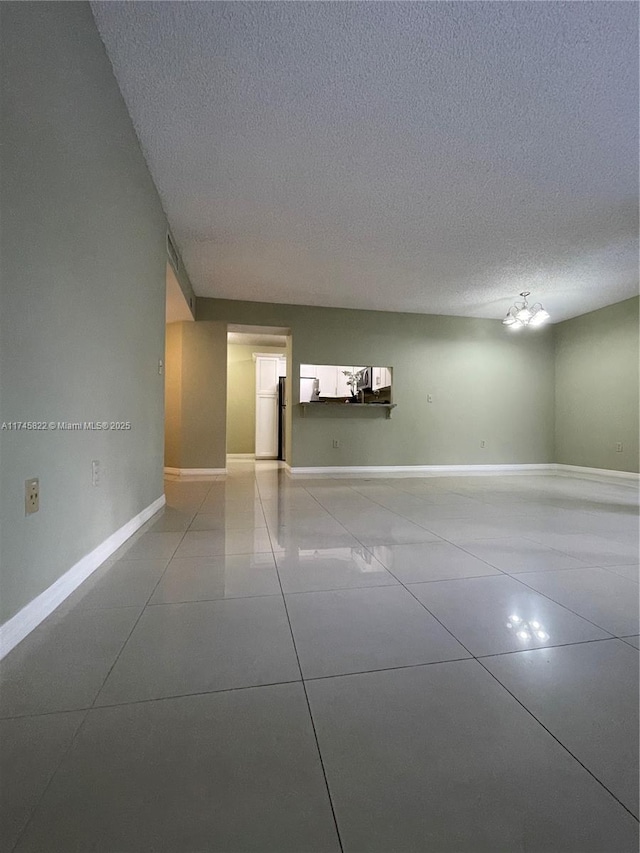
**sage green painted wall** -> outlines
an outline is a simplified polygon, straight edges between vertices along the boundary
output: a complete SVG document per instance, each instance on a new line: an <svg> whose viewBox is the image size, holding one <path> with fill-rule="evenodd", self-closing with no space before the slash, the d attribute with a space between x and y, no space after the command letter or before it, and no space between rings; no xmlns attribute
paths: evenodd
<svg viewBox="0 0 640 853"><path fill-rule="evenodd" d="M227 408L227 453L236 454L253 454L255 450L255 381L256 371L253 354L257 352L277 354L286 352L285 347L252 346L240 344L229 344L227 352L227 375L228 379Z"/></svg>
<svg viewBox="0 0 640 853"><path fill-rule="evenodd" d="M163 378L158 372L158 360L164 358L165 266L165 217L87 3L0 3L2 83L1 197L2 201L0 387L1 421L131 421L131 431L0 431L0 621L12 616L116 530L163 494ZM40 478L40 512L24 517L24 480ZM100 459L102 474L100 486L91 486L91 462Z"/></svg>
<svg viewBox="0 0 640 853"><path fill-rule="evenodd" d="M299 363L388 365L394 369L394 400L398 405L389 421L379 410L317 409L301 417L298 383L293 381L290 436L291 444L288 460L293 467L364 465L404 465L508 463L546 463L554 461L554 348L551 328L536 329L520 335L508 331L499 321L441 316L363 311L197 298L196 319L245 324L289 327L292 331L292 376L299 375ZM338 439L341 447L333 449L333 439ZM427 403L427 394L433 395L433 403Z"/></svg>
<svg viewBox="0 0 640 853"><path fill-rule="evenodd" d="M639 471L639 301L636 297L558 324L554 326L556 358L556 462L564 464L634 472ZM623 443L623 452L616 452L617 442Z"/></svg>

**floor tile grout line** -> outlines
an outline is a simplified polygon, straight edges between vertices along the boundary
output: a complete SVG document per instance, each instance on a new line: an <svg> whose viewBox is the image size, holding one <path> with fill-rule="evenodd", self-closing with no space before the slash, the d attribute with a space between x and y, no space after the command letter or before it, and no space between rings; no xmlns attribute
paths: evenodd
<svg viewBox="0 0 640 853"><path fill-rule="evenodd" d="M12 850L16 849L32 821L36 812L64 762L71 751L85 725L90 711L94 708L96 700L103 688L107 680L141 618L146 607L146 603L141 610L131 629L128 633L105 677L96 692L92 702L86 709L82 709L83 715L67 747L56 766L36 803L30 813L28 818L18 836ZM184 531L169 560L152 591L151 596L164 575L175 553L186 532ZM162 507L158 512L162 512Z"/></svg>
<svg viewBox="0 0 640 853"><path fill-rule="evenodd" d="M535 593L541 595L551 601L558 606L562 607L584 621L588 622L613 637L617 636L593 621L583 616L569 607L557 601L544 593L539 591L527 584L523 581L519 581L519 576L522 575L540 573L535 571L527 572L510 573L491 564L481 558L477 557L479 559L487 565L499 572L505 576L510 577L519 582ZM576 567L569 569L565 569L547 570L547 573L551 575L561 571L579 571L588 568L602 568L600 567L592 567L585 565L586 566ZM473 554L455 543L441 537L444 541L449 543L472 556L477 556ZM472 576L469 578L457 578L441 579L444 580L469 580L474 578L472 577L491 577L496 575L483 575L481 576ZM393 545L381 546L367 546L363 544L363 546L368 550L372 547L393 547ZM423 544L427 545L432 543L427 542L423 543L398 543L401 544ZM415 583L429 583L436 582L438 581L424 581ZM393 572L385 566L385 568L393 574ZM530 540L534 542L538 540ZM567 554L566 556L572 556ZM480 541L484 540L476 540Z"/></svg>
<svg viewBox="0 0 640 853"><path fill-rule="evenodd" d="M412 597L416 601L422 606L424 610L432 616L463 649L473 658L475 657L469 648L455 635L453 631L444 624L412 591L402 581L398 581L402 586Z"/></svg>
<svg viewBox="0 0 640 853"><path fill-rule="evenodd" d="M563 567L555 569L529 569L517 572L510 572L509 574L513 576L544 573L547 574L552 575L557 572L574 572L583 571L589 569L599 569L604 571L608 571L607 567L593 563L575 567ZM618 577L626 577L624 576L618 575ZM614 574L618 573L610 572Z"/></svg>
<svg viewBox="0 0 640 853"><path fill-rule="evenodd" d="M11 849L11 853L16 850L32 821L55 777L58 773L63 763L71 751L79 733L84 726L89 710L88 708L84 710L82 718L75 729L67 747L63 752L59 760L52 771L40 795L30 811L26 820L22 828L16 837L16 840ZM80 710L74 713L82 713Z"/></svg>
<svg viewBox="0 0 640 853"><path fill-rule="evenodd" d="M186 699L193 697L213 696L233 692L248 690L255 690L292 684L302 684L302 678L295 678L282 681L260 683L258 684L249 684L206 690L199 690L191 692L166 695L101 704L88 708L86 712L99 712L105 709L109 709L148 704L156 702L165 702Z"/></svg>
<svg viewBox="0 0 640 853"><path fill-rule="evenodd" d="M0 717L0 723L5 722L79 713L83 714L108 708L113 708L188 698L194 696L205 696L244 690L258 689L288 684L294 684L347 677L353 675L360 675L416 668L469 661L479 661L491 658L523 654L529 652L540 652L550 649L560 649L596 643L608 643L614 641L625 642L625 637L611 637L585 640L556 645L489 653L475 656L470 653L464 657L445 658L441 660L429 661L345 672L339 672L315 676L302 676L298 679L291 679L283 681L260 683L158 696L75 708L67 708L31 714L20 714Z"/></svg>
<svg viewBox="0 0 640 853"><path fill-rule="evenodd" d="M461 647L465 649L469 655L473 656L469 649L456 637L454 633L437 618L407 587L390 569L387 569L392 576L395 577L398 582L412 597L415 600L446 630ZM364 543L361 543L362 547L368 550Z"/></svg>
<svg viewBox="0 0 640 853"><path fill-rule="evenodd" d="M340 850L344 852L344 847L338 823L335 806L333 800L323 757L317 732L316 725L313 715L304 677L301 682L309 715L309 718L315 742L318 756L324 780L337 838Z"/></svg>
<svg viewBox="0 0 640 853"><path fill-rule="evenodd" d="M168 607L176 605L204 604L208 604L216 602L233 601L251 600L269 598L278 598L282 597L281 592L273 592L271 593L260 593L249 595L244 595L226 596L214 598L203 598L173 601L161 601L145 605L146 608L155 608Z"/></svg>
<svg viewBox="0 0 640 853"><path fill-rule="evenodd" d="M459 544L451 542L459 548L465 552L498 570L503 572L505 574L511 575L511 573L503 569L501 569L483 558L475 554L471 551ZM550 547L543 544L544 543L540 543L535 540L528 540L545 547ZM464 541L472 541L477 542L488 541L484 539L478 540L461 540ZM511 539L520 537L491 537L494 538L501 538L505 539L509 538ZM568 557L571 556L563 552L557 552L562 554ZM585 568L585 566L575 567L578 568ZM551 571L557 571L555 570L548 570ZM450 541L449 539L444 541ZM527 538L523 536L522 538Z"/></svg>
<svg viewBox="0 0 640 853"><path fill-rule="evenodd" d="M184 531L179 541L178 541L164 570L159 576L140 612L131 629L127 635L114 660L100 686L95 694L91 707L95 707L95 703L98 697L104 688L107 681L118 662L135 630L143 616L148 605L158 586L164 577L173 559L178 548L186 535L186 531Z"/></svg>
<svg viewBox="0 0 640 853"><path fill-rule="evenodd" d="M397 515L407 521L414 524L419 527L421 527L426 530L430 533L435 536L440 536L429 528L424 525L409 518L397 510L393 510L386 506L371 498L369 498L373 503L384 508L384 509ZM480 505L485 505L485 501L478 501ZM459 520L464 520L464 517L457 517L461 519ZM454 491L452 494L456 494ZM453 518L456 520L456 517Z"/></svg>
<svg viewBox="0 0 640 853"><path fill-rule="evenodd" d="M391 575L397 579L399 584L404 587L423 608L446 630L474 659L479 659L479 657L489 657L493 655L486 655L480 656L474 655L454 633L451 629L446 626L412 591L409 587L413 585L403 582L394 574L392 570L387 568ZM600 630L602 630L611 636L604 638L593 638L587 641L579 641L575 643L558 644L553 646L548 646L534 647L534 649L519 649L512 652L495 653L498 654L505 654L531 650L535 650L539 648L548 648L561 647L565 645L572 645L595 640L621 639L595 623L592 622L584 617L552 599L548 599L558 606L562 607L572 613L579 618L583 619L593 625ZM455 578L447 580L473 580L473 578ZM513 577L502 570L496 569L503 575L509 577ZM487 575L482 577L497 577L500 575ZM426 583L436 583L439 581L427 581ZM523 585L536 592L536 590L524 584ZM546 597L542 593L538 593Z"/></svg>
<svg viewBox="0 0 640 853"><path fill-rule="evenodd" d="M273 554L273 548L271 547L266 551L245 551L229 553L224 552L212 554L191 554L187 556L181 555L176 556L175 553L170 560L177 559L215 559L225 557L252 556L258 556L262 554ZM194 531L197 532L203 532L212 533L225 531ZM261 530L264 528L255 528Z"/></svg>
<svg viewBox="0 0 640 853"><path fill-rule="evenodd" d="M484 659L542 651L549 649L560 649L588 644L610 642L615 639L623 642L623 638L603 638L599 639L587 640L563 644L500 652L475 656L469 652L469 656L461 657L447 658L440 660L370 669L336 673L325 675L303 677L303 681L308 682L347 677L353 675L364 675L389 671L394 671L470 661L480 661Z"/></svg>
<svg viewBox="0 0 640 853"><path fill-rule="evenodd" d="M368 669L343 672L337 672L332 674L311 676L303 677L302 682L308 683L333 679L338 678L345 678L353 676L376 674L387 672L394 672L442 665L447 664L476 661L473 656L469 655L464 657L456 657L433 661L429 661Z"/></svg>
<svg viewBox="0 0 640 853"><path fill-rule="evenodd" d="M281 591L283 604L289 628L292 643L298 667L312 730L316 746L318 757L324 780L337 838L340 850L344 852L344 848L339 828L334 804L330 789L326 770L321 750L315 723L312 712L307 690L305 685L303 672L287 605L274 552L274 559L276 563L276 571ZM260 488L256 477L256 481L262 506L262 499L260 493ZM269 530L269 537L271 542L271 534Z"/></svg>
<svg viewBox="0 0 640 853"><path fill-rule="evenodd" d="M476 659L483 668L538 724L591 776L614 800L638 822L640 822L638 817L594 774L562 741L517 697L480 659Z"/></svg>
<svg viewBox="0 0 640 853"><path fill-rule="evenodd" d="M539 652L552 649L558 649L595 643L606 643L614 641L623 641L624 638L615 636L609 636L607 637L602 637L571 641L564 643L556 643L549 645L536 646L499 652L492 652L474 656L478 660L495 657L499 657L530 652Z"/></svg>
<svg viewBox="0 0 640 853"><path fill-rule="evenodd" d="M569 612L578 618L590 624L609 635L608 637L602 638L592 638L595 639L607 639L618 638L617 636L606 629L590 620L563 604L551 598L547 595L539 591L523 582L518 580L518 578L505 572L502 573L506 576L509 577L518 582L536 594L540 595L544 598L546 598L554 604ZM464 578L460 580L473 580L473 578L465 579ZM497 577L495 576L482 576L485 577ZM566 571L577 571L572 569ZM553 571L548 574L554 574Z"/></svg>
<svg viewBox="0 0 640 853"><path fill-rule="evenodd" d="M619 635L614 633L588 618L582 615L568 606L556 600L546 593L537 590L524 581L521 581L517 578L513 578L524 586L535 593L540 595L547 599L556 605L563 608L577 617L592 625L602 631L608 634L610 638L619 638ZM561 571L577 571L575 570L558 570ZM549 574L553 574L556 572L549 572ZM529 573L520 573L524 575Z"/></svg>
<svg viewBox="0 0 640 853"><path fill-rule="evenodd" d="M570 553L557 549L550 545L545 545L545 543L526 535L523 535L524 538L548 548L564 555L583 562L581 558L577 557ZM589 568L600 567L599 565L586 563L579 568ZM567 533L567 535L576 535L581 536L586 535L581 531L576 531L578 532ZM600 538L604 538L606 542L606 537L599 536ZM618 565L625 565L625 563L615 564Z"/></svg>
<svg viewBox="0 0 640 853"><path fill-rule="evenodd" d="M395 577L399 584L411 595L413 599L417 601L447 632L470 656L475 657L471 652L446 625L428 609L424 603L417 598L411 590L407 588L407 587L391 570L387 569L393 577ZM361 543L363 548L367 549L363 542Z"/></svg>
<svg viewBox="0 0 640 853"><path fill-rule="evenodd" d="M380 503L374 499L366 495L361 495L372 503L382 507L387 511L397 515L405 520L415 524L420 527L422 527L433 535L438 537L443 540L449 542L462 550L466 550L456 543L452 542L439 534L435 533L435 532L425 525L415 521L402 514L402 513L396 510L391 509ZM521 537L541 545L553 551L557 551L565 556L569 557L573 556L566 552L548 545L543 542L537 542L539 541L526 536ZM495 506L486 501L478 500L479 505L484 506L492 507ZM467 519L473 517L465 516L466 517L461 516L457 517L454 517L450 520L459 520L463 521ZM515 538L508 536L492 536L490 537L484 537L487 538ZM493 565L486 561L476 555L472 554L472 552L467 552L481 560L489 565ZM354 491L358 492L358 494L363 494L355 488L354 487ZM589 567L585 564L583 568ZM462 496L469 497L463 494L462 492ZM581 559L575 557L572 559ZM412 544L410 543L401 543L404 544ZM451 493L456 494L455 491ZM526 515L529 513L522 513ZM493 567L497 569L499 567ZM482 539L478 541L483 541ZM410 492L407 494L411 494Z"/></svg>
<svg viewBox="0 0 640 853"><path fill-rule="evenodd" d="M589 568L599 568L610 573L615 575L619 577L625 578L632 581L632 582L640 584L640 575L637 581L632 578L629 578L625 575L615 571L615 569L623 568L628 567L635 567L634 564L625 564L627 565L613 566L608 567L606 566L593 566Z"/></svg>
<svg viewBox="0 0 640 853"><path fill-rule="evenodd" d="M439 537L438 539L430 541L414 543L394 543L390 545L366 546L363 546L369 550L376 547L400 547L403 545L414 545L418 544L431 545L438 544L441 542L448 544L477 559L489 567L504 574L508 574L504 570L500 569L487 561L468 551L456 543L446 539L443 537ZM433 531L429 531L432 535L437 536ZM449 578L441 580L449 580L455 578ZM482 575L486 577L490 575Z"/></svg>
<svg viewBox="0 0 640 853"><path fill-rule="evenodd" d="M492 564L480 557L467 550L457 543L438 534L426 526L416 522L399 512L388 508L371 498L366 498L374 504L383 508L387 511L396 515L404 520L414 524L437 538L434 540L428 540L425 542L383 543L376 545L367 545L343 524L346 530L359 541L364 548L373 553L371 549L377 547L393 547L397 545L423 544L427 545L436 543L442 541L447 543L474 557L494 569L508 575L509 573ZM323 507L335 520L342 524L342 522L325 507ZM483 501L479 501L479 505L489 505ZM466 520L466 517L459 517L459 520ZM515 538L513 537L496 537L499 538ZM475 541L484 541L482 540L472 540ZM489 538L497 538L495 537L486 537Z"/></svg>

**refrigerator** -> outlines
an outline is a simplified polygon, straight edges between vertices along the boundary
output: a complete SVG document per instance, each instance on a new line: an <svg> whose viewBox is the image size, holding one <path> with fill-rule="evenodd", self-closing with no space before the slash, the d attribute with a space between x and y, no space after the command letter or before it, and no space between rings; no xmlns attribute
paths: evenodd
<svg viewBox="0 0 640 853"><path fill-rule="evenodd" d="M280 376L278 382L278 452L277 459L283 461L285 450L285 426L286 404L286 394L285 387L286 377Z"/></svg>

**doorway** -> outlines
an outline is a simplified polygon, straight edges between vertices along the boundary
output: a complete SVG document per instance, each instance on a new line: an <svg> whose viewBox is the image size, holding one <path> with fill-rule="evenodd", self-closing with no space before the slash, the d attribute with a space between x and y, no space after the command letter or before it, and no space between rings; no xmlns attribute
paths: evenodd
<svg viewBox="0 0 640 853"><path fill-rule="evenodd" d="M279 459L286 461L289 447L287 424L291 421L287 406L290 396L291 334L288 328L229 325L227 333L227 452L229 458Z"/></svg>

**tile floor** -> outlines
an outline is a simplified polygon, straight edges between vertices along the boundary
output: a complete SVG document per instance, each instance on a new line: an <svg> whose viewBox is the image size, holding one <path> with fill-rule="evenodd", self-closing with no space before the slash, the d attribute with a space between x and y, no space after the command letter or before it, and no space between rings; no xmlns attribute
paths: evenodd
<svg viewBox="0 0 640 853"><path fill-rule="evenodd" d="M629 484L547 475L460 478L292 479L275 463L236 461L227 476L208 481L166 483L167 505L0 664L0 849L69 853L317 852L380 853L636 853L638 845L638 490Z"/></svg>

